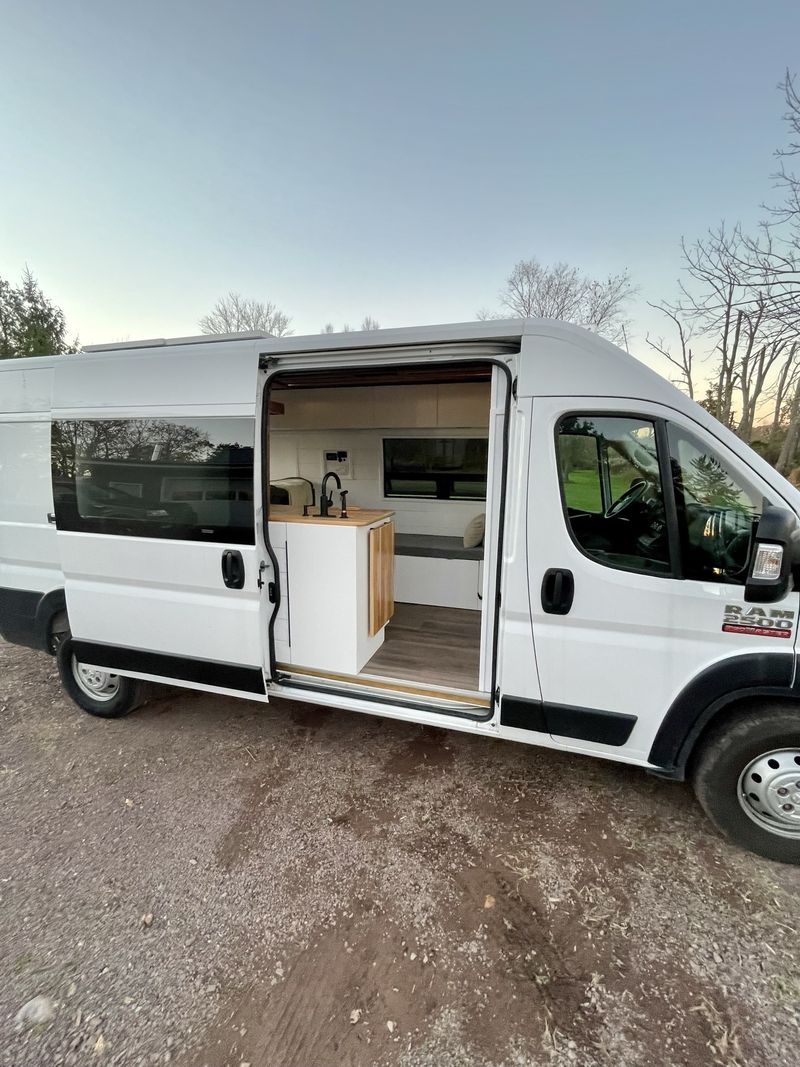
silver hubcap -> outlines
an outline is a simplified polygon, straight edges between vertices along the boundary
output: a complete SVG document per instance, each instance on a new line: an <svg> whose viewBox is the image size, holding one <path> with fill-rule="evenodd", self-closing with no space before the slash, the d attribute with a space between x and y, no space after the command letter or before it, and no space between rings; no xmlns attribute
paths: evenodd
<svg viewBox="0 0 800 1067"><path fill-rule="evenodd" d="M749 763L739 778L738 793L740 804L748 816L760 826L775 834L785 837L800 837L800 750L774 750L758 757Z"/></svg>
<svg viewBox="0 0 800 1067"><path fill-rule="evenodd" d="M79 688L91 699L99 701L109 701L118 693L120 686L120 676L110 673L102 668L79 663L74 655L72 661L72 671Z"/></svg>

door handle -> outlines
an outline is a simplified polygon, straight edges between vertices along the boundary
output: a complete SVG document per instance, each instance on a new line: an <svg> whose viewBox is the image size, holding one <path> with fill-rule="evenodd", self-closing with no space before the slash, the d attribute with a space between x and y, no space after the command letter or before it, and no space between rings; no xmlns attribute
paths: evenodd
<svg viewBox="0 0 800 1067"><path fill-rule="evenodd" d="M245 573L244 563L241 552L237 550L225 549L222 554L222 573L224 582L227 587L236 589L240 589L244 587Z"/></svg>
<svg viewBox="0 0 800 1067"><path fill-rule="evenodd" d="M548 614L565 615L570 611L574 597L574 578L571 570L558 568L549 568L544 575L541 588L541 601L543 610Z"/></svg>

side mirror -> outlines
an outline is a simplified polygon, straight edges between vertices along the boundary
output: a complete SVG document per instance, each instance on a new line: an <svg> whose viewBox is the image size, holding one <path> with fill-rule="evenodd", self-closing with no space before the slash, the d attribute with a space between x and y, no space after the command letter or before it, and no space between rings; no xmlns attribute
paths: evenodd
<svg viewBox="0 0 800 1067"><path fill-rule="evenodd" d="M787 509L770 506L766 508L758 523L753 543L745 588L745 601L752 603L769 603L782 599L788 591L793 570L800 562L800 529L796 515Z"/></svg>

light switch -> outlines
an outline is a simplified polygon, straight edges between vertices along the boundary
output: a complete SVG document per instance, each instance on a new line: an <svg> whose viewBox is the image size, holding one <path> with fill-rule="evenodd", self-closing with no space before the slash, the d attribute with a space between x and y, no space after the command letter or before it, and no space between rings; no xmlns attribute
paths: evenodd
<svg viewBox="0 0 800 1067"><path fill-rule="evenodd" d="M324 473L333 472L343 479L351 479L351 463L348 451L344 450L330 449L323 450L323 469Z"/></svg>

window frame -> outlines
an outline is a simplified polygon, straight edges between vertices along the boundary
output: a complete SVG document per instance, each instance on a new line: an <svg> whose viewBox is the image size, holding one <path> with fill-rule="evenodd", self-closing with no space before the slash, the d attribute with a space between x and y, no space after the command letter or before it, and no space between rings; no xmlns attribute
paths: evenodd
<svg viewBox="0 0 800 1067"><path fill-rule="evenodd" d="M571 409L560 414L555 421L553 441L555 463L564 524L571 541L582 556L599 566L644 577L672 580L684 580L682 564L680 534L674 488L672 481L670 454L666 418L623 409L599 410ZM575 536L570 519L561 471L559 452L559 440L561 428L566 421L575 418L607 419L622 418L653 424L655 432L658 468L664 506L669 562L669 571L657 572L600 560L588 553ZM604 483L604 466L601 458L600 479L603 493L608 491ZM605 506L602 515L608 510Z"/></svg>
<svg viewBox="0 0 800 1067"><path fill-rule="evenodd" d="M249 484L252 490L252 517L246 526L203 524L199 522L193 525L123 518L81 515L78 505L77 469L72 475L64 475L55 470L53 455L53 428L56 423L74 424L80 422L95 423L113 421L136 422L141 420L168 422L176 419L197 425L224 419L229 417L203 414L171 416L158 415L149 416L136 415L121 419L86 417L53 418L51 425L50 468L51 486L54 491L54 510L57 531L137 538L164 541L175 541L208 544L255 546L256 542L256 419L251 416L231 416L252 426L252 440L253 464ZM55 488L58 483L68 486L74 498L74 508L67 502L56 498ZM77 449L72 455L77 467ZM214 464L209 464L205 469L213 470Z"/></svg>

